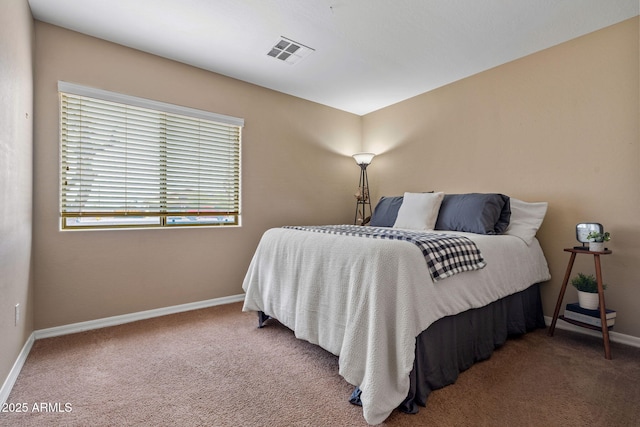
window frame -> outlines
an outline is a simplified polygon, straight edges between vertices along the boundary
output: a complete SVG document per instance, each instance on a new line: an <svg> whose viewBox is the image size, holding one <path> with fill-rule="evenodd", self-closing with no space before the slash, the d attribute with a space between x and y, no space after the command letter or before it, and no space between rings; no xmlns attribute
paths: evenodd
<svg viewBox="0 0 640 427"><path fill-rule="evenodd" d="M241 225L241 175L242 129L244 125L244 119L173 104L108 91L67 82L58 81L59 101L60 149L59 204L60 226L62 230L112 229L131 228L233 227ZM68 126L65 117L63 102L65 95L82 97L120 104L127 107L146 109L161 116L166 113L166 121L170 117L185 118L189 120L204 121L215 126L227 127L237 133L237 142L225 143L232 148L233 163L229 163L225 166L233 171L231 175L234 183L230 193L234 211L213 211L205 209L201 212L192 210L178 211L168 201L156 207L154 211L146 210L138 212L129 211L125 204L119 206L120 210L83 213L87 201L75 202L75 210L69 212L65 197L70 193L65 186L65 150L71 145L65 138L65 130ZM158 147L167 147L172 137L166 132L164 137L158 137ZM167 169L158 166L157 173L160 180L166 182L168 174ZM177 139L179 146L191 147L188 143ZM70 225L74 218L78 219L79 225ZM121 221L121 217L132 217L131 221ZM157 194L167 188L159 185ZM188 193L177 193L186 197ZM203 152L198 148L198 156ZM129 117L127 112L122 117ZM86 224L81 224L84 218Z"/></svg>

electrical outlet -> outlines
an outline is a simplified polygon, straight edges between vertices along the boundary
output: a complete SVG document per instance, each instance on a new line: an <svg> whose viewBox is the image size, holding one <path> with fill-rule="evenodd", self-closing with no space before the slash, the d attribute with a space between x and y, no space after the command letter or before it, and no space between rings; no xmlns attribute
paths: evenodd
<svg viewBox="0 0 640 427"><path fill-rule="evenodd" d="M20 305L18 302L15 306L15 322L14 326L18 326L18 325L20 318Z"/></svg>

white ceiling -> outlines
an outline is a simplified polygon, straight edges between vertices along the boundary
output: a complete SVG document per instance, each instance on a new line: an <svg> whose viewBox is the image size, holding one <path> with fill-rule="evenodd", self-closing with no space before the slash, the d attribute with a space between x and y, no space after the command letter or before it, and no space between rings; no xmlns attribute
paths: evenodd
<svg viewBox="0 0 640 427"><path fill-rule="evenodd" d="M83 33L360 115L370 112L502 64L638 15L639 0L28 0L36 19ZM270 57L266 54L282 35L316 50L299 63L291 65Z"/></svg>

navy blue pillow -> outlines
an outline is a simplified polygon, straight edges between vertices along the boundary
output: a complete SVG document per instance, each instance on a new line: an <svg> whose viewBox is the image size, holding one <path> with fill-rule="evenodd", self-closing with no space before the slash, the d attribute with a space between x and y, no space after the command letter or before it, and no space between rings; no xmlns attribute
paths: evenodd
<svg viewBox="0 0 640 427"><path fill-rule="evenodd" d="M397 217L398 212L403 200L403 196L396 196L388 197L382 196L374 210L369 225L371 226L386 227L393 227Z"/></svg>
<svg viewBox="0 0 640 427"><path fill-rule="evenodd" d="M435 228L437 230L444 230L468 232L479 234L501 234L505 232L509 224L511 212L510 207L510 199L507 195L491 193L487 194L477 193L467 194L446 194L443 198Z"/></svg>

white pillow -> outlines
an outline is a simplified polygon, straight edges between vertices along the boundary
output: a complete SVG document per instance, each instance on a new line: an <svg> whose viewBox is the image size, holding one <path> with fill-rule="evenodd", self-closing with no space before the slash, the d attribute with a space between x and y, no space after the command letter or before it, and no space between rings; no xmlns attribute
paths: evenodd
<svg viewBox="0 0 640 427"><path fill-rule="evenodd" d="M393 227L418 230L433 230L435 226L441 204L444 196L444 192L432 193L411 193L405 192L402 203L398 211L397 217Z"/></svg>
<svg viewBox="0 0 640 427"><path fill-rule="evenodd" d="M510 198L510 205L511 213L510 222L508 227L504 234L516 236L522 239L527 245L531 244L545 217L548 206L548 202L537 202L531 203L522 201L514 198Z"/></svg>

